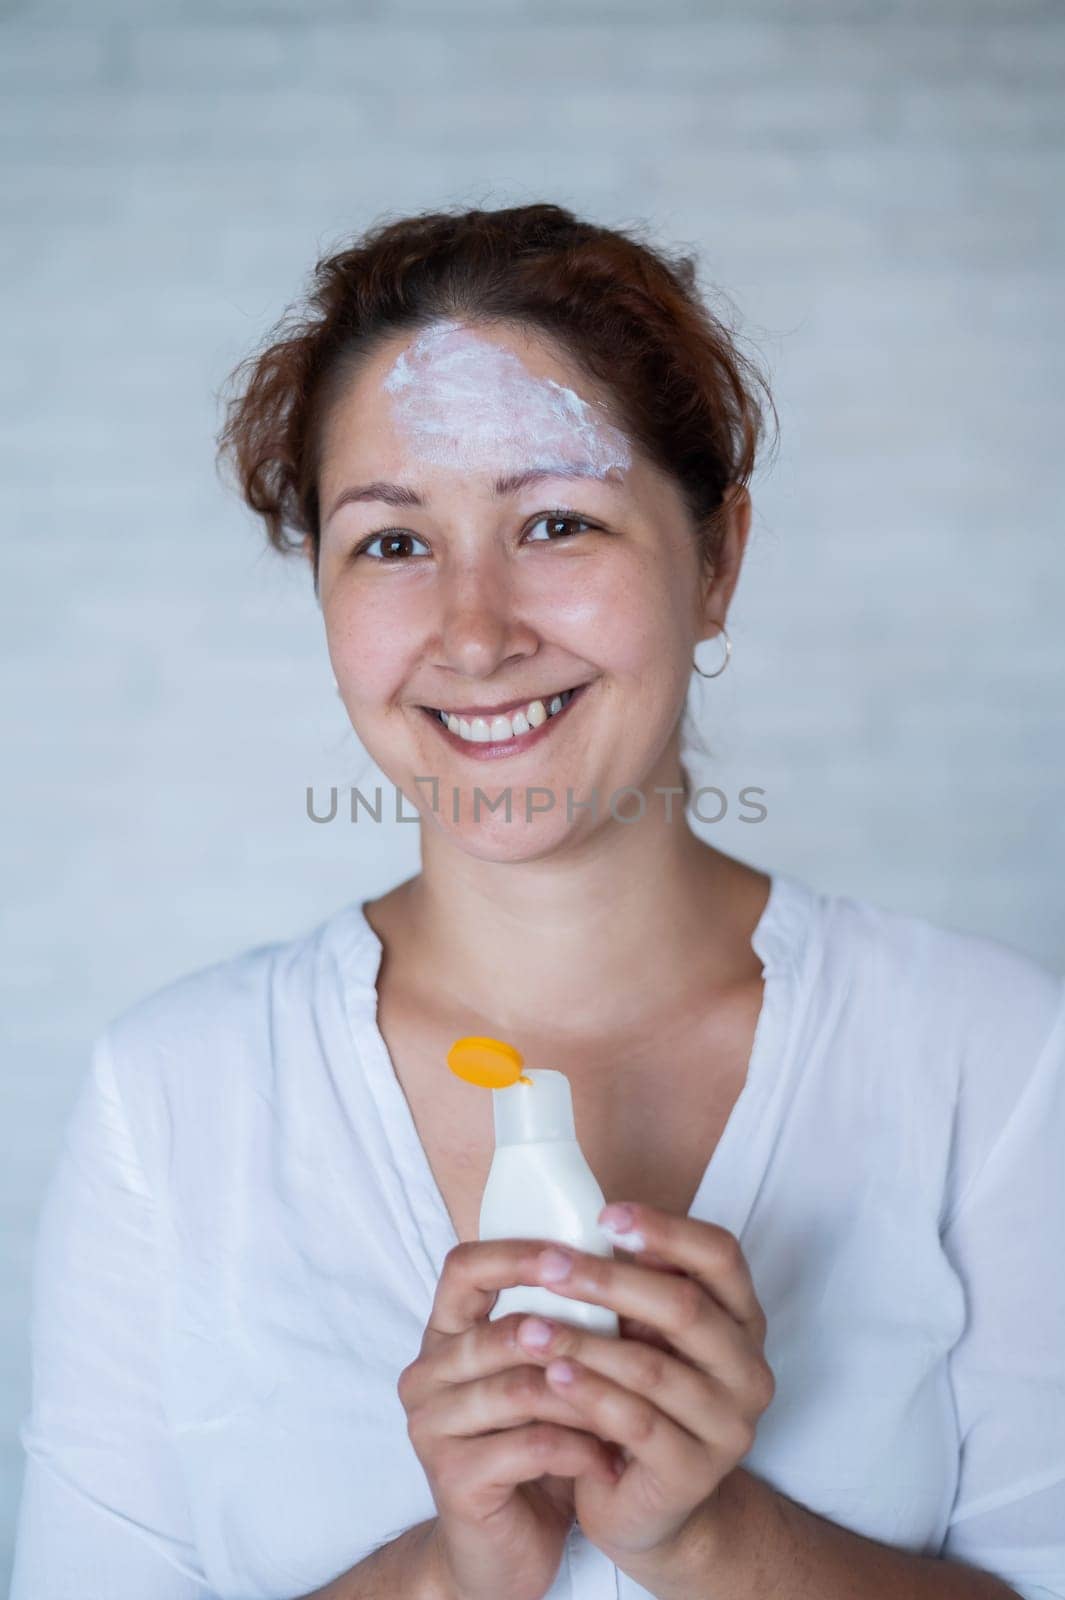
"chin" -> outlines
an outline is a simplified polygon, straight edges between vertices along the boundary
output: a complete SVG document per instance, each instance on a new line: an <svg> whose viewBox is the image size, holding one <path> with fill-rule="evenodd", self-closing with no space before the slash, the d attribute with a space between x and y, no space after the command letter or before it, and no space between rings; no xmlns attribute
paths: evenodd
<svg viewBox="0 0 1065 1600"><path fill-rule="evenodd" d="M579 812L569 823L563 815L540 814L525 822L523 805L513 804L513 820L508 824L504 814L491 816L482 808L481 816L475 824L472 819L472 795L464 798L464 810L471 813L457 823L449 816L426 811L422 817L454 848L479 860L515 863L542 859L570 846L586 831L587 825Z"/></svg>

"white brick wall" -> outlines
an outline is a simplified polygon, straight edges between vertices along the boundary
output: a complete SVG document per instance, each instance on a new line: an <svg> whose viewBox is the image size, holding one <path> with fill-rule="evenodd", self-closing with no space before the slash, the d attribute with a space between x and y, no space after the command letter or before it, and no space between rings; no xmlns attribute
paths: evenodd
<svg viewBox="0 0 1065 1600"><path fill-rule="evenodd" d="M1062 212L1065 16L1052 0L452 0L0 0L0 269L3 286L0 465L5 486L4 633L12 710L0 845L12 1053L4 1084L6 1238L14 1241L2 1312L0 1524L10 1530L21 1469L15 1429L28 1401L25 1322L34 1219L92 1036L109 1016L153 986L237 949L307 927L348 898L368 898L416 868L416 828L314 827L303 818L304 785L358 781L366 766L332 691L318 612L303 572L263 552L258 528L214 478L215 389L303 285L316 255L388 211L554 198L607 223L648 222L666 245L694 247L769 367L783 426L779 459L755 480L756 526L730 622L735 658L723 679L696 687L716 759L700 781L767 789L768 821L703 830L740 857L1010 941L1065 967L1065 547L1062 535Z"/></svg>

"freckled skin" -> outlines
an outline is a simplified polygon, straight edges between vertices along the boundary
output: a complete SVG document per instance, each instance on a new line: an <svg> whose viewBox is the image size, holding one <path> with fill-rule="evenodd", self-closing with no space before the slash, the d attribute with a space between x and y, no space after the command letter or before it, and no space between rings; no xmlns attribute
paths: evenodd
<svg viewBox="0 0 1065 1600"><path fill-rule="evenodd" d="M736 559L715 575L702 566L689 515L675 483L625 440L608 399L555 344L520 328L480 325L483 414L506 420L476 433L462 462L434 460L434 436L394 404L396 372L419 370L410 355L415 338L401 335L377 352L339 402L326 428L319 491L326 512L344 486L381 479L414 488L427 503L421 507L349 502L322 523L319 590L331 661L352 724L371 757L423 816L423 854L445 840L486 861L526 861L576 847L605 825L616 827L607 810L610 794L632 784L661 808L655 785L680 787L679 728L697 641L717 631L734 584L747 527L740 529ZM468 761L434 730L419 705L496 703L595 680L539 745L499 763ZM620 492L595 478L534 482L499 500L491 491L495 476L551 459L587 460L589 434L567 433L558 392L570 391L602 431L600 451L616 463L628 454ZM449 378L428 362L422 366L421 420L447 413ZM410 534L398 558L353 554L370 535L387 530ZM490 799L510 789L513 816L472 808L475 784ZM526 786L550 788L556 805L526 821ZM463 386L477 388L475 345L463 347ZM564 506L589 523L556 524L534 520ZM599 794L599 817L588 808L566 815L567 787L576 803ZM534 394L540 385L545 405L514 406L514 393ZM440 810L431 803L430 774L439 778Z"/></svg>

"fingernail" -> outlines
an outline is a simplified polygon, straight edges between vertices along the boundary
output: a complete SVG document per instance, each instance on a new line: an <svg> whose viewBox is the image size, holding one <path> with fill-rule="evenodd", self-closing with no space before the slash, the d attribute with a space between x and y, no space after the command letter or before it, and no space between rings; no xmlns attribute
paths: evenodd
<svg viewBox="0 0 1065 1600"><path fill-rule="evenodd" d="M561 1281L569 1276L572 1265L572 1257L565 1252L552 1247L542 1252L539 1258L539 1268L541 1276L551 1282Z"/></svg>
<svg viewBox="0 0 1065 1600"><path fill-rule="evenodd" d="M538 1317L529 1317L522 1322L519 1328L519 1338L522 1344L536 1348L544 1348L550 1342L552 1335L552 1328L548 1323Z"/></svg>
<svg viewBox="0 0 1065 1600"><path fill-rule="evenodd" d="M644 1235L638 1230L630 1228L633 1218L632 1208L627 1205L612 1205L605 1208L599 1215L598 1221L602 1230L612 1242L620 1248L635 1253L644 1249L646 1242Z"/></svg>

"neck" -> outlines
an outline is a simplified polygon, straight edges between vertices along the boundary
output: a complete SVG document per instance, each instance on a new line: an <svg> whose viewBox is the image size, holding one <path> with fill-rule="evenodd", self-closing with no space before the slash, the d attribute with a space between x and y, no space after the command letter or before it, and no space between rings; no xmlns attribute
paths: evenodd
<svg viewBox="0 0 1065 1600"><path fill-rule="evenodd" d="M754 975L759 967L748 942L769 894L767 878L700 841L676 808L671 823L652 824L650 806L646 818L635 824L605 823L574 846L531 861L484 861L455 846L440 830L422 832L422 873L402 886L405 964L436 995L451 996L473 1020L469 1030L512 1039L549 1037L555 1030L572 1045L627 1036Z"/></svg>

